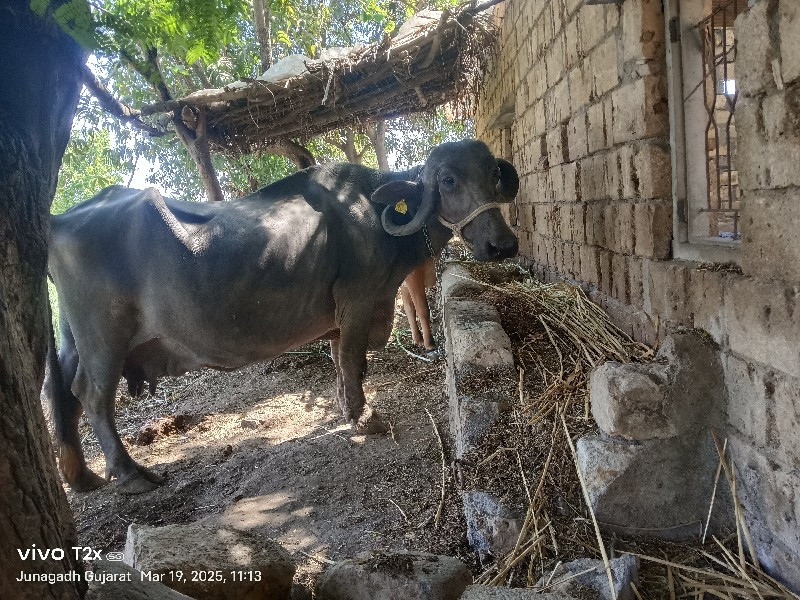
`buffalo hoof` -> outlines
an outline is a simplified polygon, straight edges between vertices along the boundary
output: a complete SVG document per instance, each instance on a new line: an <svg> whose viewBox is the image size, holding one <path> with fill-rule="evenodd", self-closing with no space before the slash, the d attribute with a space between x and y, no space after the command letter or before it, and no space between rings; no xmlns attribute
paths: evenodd
<svg viewBox="0 0 800 600"><path fill-rule="evenodd" d="M155 489L164 482L164 478L143 467L139 466L136 470L115 480L115 486L122 494L131 495L145 493Z"/></svg>
<svg viewBox="0 0 800 600"><path fill-rule="evenodd" d="M376 411L367 408L354 426L356 433L369 435L372 434L387 433L389 429L383 422Z"/></svg>
<svg viewBox="0 0 800 600"><path fill-rule="evenodd" d="M92 491L108 484L107 480L88 469L84 469L73 481L69 481L70 488L75 492L83 493Z"/></svg>

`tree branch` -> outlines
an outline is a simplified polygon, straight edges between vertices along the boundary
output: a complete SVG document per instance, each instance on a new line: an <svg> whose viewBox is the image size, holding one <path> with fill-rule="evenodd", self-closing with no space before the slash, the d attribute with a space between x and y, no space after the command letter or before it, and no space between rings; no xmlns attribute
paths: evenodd
<svg viewBox="0 0 800 600"><path fill-rule="evenodd" d="M166 132L141 120L139 111L136 110L116 99L89 68L84 64L82 74L82 80L83 84L95 99L97 99L103 109L125 123L128 123L134 127L143 131L152 137L159 137L164 136Z"/></svg>
<svg viewBox="0 0 800 600"><path fill-rule="evenodd" d="M299 169L304 169L316 164L316 160L313 154L304 146L296 142L289 140L281 140L281 141L267 148L266 151L270 153L279 155L290 159L297 165Z"/></svg>

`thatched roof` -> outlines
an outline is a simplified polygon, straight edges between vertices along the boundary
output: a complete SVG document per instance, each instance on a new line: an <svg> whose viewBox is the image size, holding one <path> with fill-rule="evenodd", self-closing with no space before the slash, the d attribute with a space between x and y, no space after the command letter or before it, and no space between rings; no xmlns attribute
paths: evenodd
<svg viewBox="0 0 800 600"><path fill-rule="evenodd" d="M481 79L495 38L495 31L491 18L483 11L502 0L492 0L479 5L442 13L437 19L429 19L380 43L354 49L337 58L304 61L297 73L276 81L249 79L218 89L202 90L183 98L143 107L142 115L181 110L188 106L203 111L207 139L215 149L234 153L249 152L290 139L305 139L335 129L378 119L385 119L428 110L443 103L452 102L465 113Z"/></svg>

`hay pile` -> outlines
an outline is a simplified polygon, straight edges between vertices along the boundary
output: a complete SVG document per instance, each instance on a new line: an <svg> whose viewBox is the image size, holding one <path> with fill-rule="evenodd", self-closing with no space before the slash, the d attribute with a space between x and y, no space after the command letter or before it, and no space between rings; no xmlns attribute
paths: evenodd
<svg viewBox="0 0 800 600"><path fill-rule="evenodd" d="M608 560L625 552L640 557L639 584L633 591L637 598L799 598L762 571L754 555L742 510L737 510L738 530L723 540L713 538L702 543L673 543L651 538L623 539L602 534L587 504L575 458L573 440L597 429L589 411L588 376L594 366L609 359L623 362L651 360L654 350L634 341L612 323L603 310L589 300L581 288L563 282L544 284L513 263L492 268L466 261L474 279L485 287L482 297L494 303L502 315L503 326L511 338L519 373L518 404L504 424L462 466L472 489L486 489L500 495L507 504L525 509L524 524L513 551L486 567L477 582L497 586L532 587L541 579L553 587L552 575L561 563L586 557ZM721 467L735 495L735 471L724 447L720 444Z"/></svg>

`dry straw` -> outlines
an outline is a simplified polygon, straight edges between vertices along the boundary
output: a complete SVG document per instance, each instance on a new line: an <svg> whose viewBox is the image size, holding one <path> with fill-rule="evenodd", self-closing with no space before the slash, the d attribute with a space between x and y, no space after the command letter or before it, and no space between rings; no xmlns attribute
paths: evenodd
<svg viewBox="0 0 800 600"><path fill-rule="evenodd" d="M527 511L513 551L489 566L476 582L500 586L511 584L532 587L541 577L545 590L564 582L555 575L561 563L588 556L602 557L607 575L611 583L610 558L626 552L640 558L640 581L629 591L639 600L654 598L791 599L800 598L761 569L738 495L735 468L726 444L714 439L721 458L708 515L710 521L720 473L724 473L733 497L737 533L722 541L714 538L708 543L673 543L650 538L615 539L609 549L600 536L600 526L580 491L585 489L570 438L592 430L588 391L588 375L593 367L607 360L626 362L651 360L654 350L633 340L611 322L607 314L587 297L582 288L565 283L542 283L516 265L504 265L501 276L478 263L466 262L474 278L486 290L483 295L496 303L514 342L515 356L520 369L519 399L530 432L519 444L533 446L532 454L538 457L533 471L522 476L536 482L532 492L526 491ZM551 517L554 496L567 496L571 489L572 515ZM482 463L514 451L524 456L524 449L504 446ZM538 381L537 393L527 394L522 382ZM624 548L645 550L629 553Z"/></svg>

